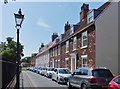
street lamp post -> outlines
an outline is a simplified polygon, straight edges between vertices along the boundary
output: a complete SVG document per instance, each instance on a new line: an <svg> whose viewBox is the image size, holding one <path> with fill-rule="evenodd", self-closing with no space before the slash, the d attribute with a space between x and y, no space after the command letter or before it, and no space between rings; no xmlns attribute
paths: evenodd
<svg viewBox="0 0 120 89"><path fill-rule="evenodd" d="M22 23L24 19L24 15L22 15L21 9L19 9L18 14L16 14L14 13L15 18L16 26L15 26L17 30L17 48L16 61L16 67L17 65L16 70L16 85L17 89L19 89L20 85L19 80L20 82L20 69L19 71L20 67L20 57L19 44L19 31L21 27Z"/></svg>

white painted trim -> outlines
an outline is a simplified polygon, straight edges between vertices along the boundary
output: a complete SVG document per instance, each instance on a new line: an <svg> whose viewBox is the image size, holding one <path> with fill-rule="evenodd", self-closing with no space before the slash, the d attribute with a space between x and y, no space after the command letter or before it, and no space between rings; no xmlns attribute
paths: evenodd
<svg viewBox="0 0 120 89"><path fill-rule="evenodd" d="M65 58L65 60L69 60L69 58Z"/></svg>
<svg viewBox="0 0 120 89"><path fill-rule="evenodd" d="M88 57L88 55L81 55L81 59L82 58Z"/></svg>
<svg viewBox="0 0 120 89"><path fill-rule="evenodd" d="M88 58L88 55L81 55L82 63L82 68L83 66L83 58Z"/></svg>
<svg viewBox="0 0 120 89"><path fill-rule="evenodd" d="M80 48L82 49L89 47L87 45L82 47Z"/></svg>
<svg viewBox="0 0 120 89"><path fill-rule="evenodd" d="M72 68L73 70L73 61L75 61L75 65L74 63L75 67L75 71L76 69L76 54L71 54L75 56L71 56L71 72L73 72Z"/></svg>
<svg viewBox="0 0 120 89"><path fill-rule="evenodd" d="M76 49L76 48L72 50L74 51L78 49Z"/></svg>

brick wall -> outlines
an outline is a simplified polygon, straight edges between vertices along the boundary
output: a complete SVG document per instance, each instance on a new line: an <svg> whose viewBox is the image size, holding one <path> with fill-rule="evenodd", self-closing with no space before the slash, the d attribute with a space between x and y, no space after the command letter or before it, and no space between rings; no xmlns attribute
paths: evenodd
<svg viewBox="0 0 120 89"><path fill-rule="evenodd" d="M95 66L95 27L93 26L90 27L85 30L88 30L88 47L86 48L81 49L82 41L82 32L81 32L76 35L77 37L77 50L74 50L73 52L73 38L72 40L73 37L69 39L69 51L70 52L66 53L66 47L65 43L66 42L62 43L62 56L61 54L62 58L62 65L60 66L65 67L65 58L69 58L69 64L68 68L71 69L71 58L70 54L76 51L78 54L77 53L78 58L76 59L79 59L75 62L77 63L76 67L81 67L82 65L81 55L88 55L88 66L91 67Z"/></svg>

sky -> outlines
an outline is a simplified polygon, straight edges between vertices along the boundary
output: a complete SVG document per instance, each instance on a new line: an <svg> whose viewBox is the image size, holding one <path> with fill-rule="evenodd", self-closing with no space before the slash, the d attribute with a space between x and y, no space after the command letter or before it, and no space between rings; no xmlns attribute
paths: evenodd
<svg viewBox="0 0 120 89"><path fill-rule="evenodd" d="M25 18L22 24L22 26L20 30L20 42L23 46L24 44L24 55L27 56L31 56L32 53L37 53L39 48L41 44L42 43L46 44L50 42L51 40L51 36L54 32L60 34L64 33L64 26L67 21L69 21L70 24L75 24L79 22L80 20L80 15L81 5L84 3L89 4L90 9L95 9L102 5L104 2L82 2L76 1L78 2L71 2L67 0L64 0L68 2L64 2L42 2L28 2L30 1L24 2L10 2L6 4L3 4L3 2L0 2L0 13L2 13L0 17L0 19L3 19L0 22L0 42L5 42L7 37L13 37L16 42L16 35L17 35L15 26L15 22L14 13L17 13L20 7L22 10L23 15L24 13ZM107 1L109 0L105 0L103 1Z"/></svg>

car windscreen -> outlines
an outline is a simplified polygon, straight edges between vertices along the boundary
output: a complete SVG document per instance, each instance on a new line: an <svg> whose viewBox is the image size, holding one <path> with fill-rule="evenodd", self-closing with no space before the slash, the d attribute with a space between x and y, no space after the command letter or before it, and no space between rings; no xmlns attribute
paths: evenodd
<svg viewBox="0 0 120 89"><path fill-rule="evenodd" d="M112 80L118 84L120 84L120 76L116 78L114 80Z"/></svg>
<svg viewBox="0 0 120 89"><path fill-rule="evenodd" d="M70 71L67 69L61 69L60 68L59 73L64 74L70 74Z"/></svg>
<svg viewBox="0 0 120 89"><path fill-rule="evenodd" d="M54 71L54 68L48 68L48 71Z"/></svg>
<svg viewBox="0 0 120 89"><path fill-rule="evenodd" d="M92 70L92 75L96 77L105 77L106 78L113 77L112 72L111 74L110 70L106 69L94 69L96 70Z"/></svg>

